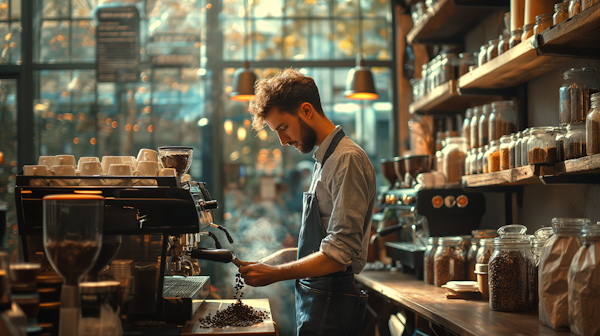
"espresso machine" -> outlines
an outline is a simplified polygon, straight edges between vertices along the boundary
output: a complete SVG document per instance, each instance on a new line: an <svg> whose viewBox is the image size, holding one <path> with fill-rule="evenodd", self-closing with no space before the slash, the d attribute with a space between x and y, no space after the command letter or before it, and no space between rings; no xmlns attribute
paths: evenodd
<svg viewBox="0 0 600 336"><path fill-rule="evenodd" d="M187 181L182 183L176 176L161 176L143 177L157 181L153 186L132 186L133 183L121 183L126 186L107 186L103 181L117 178L123 181L135 178L122 176L114 177L108 176L86 177L87 181L98 180L97 186L92 182L85 186L50 186L32 181L43 179L74 179L76 176L25 176L19 174L16 181L15 193L19 232L25 261L41 263L42 267L37 284L50 284L60 282L44 253L43 238L43 213L42 197L53 194L96 194L104 197L103 243L97 260L100 280L120 280L119 297L124 328L151 325L179 324L189 321L210 293L210 277L201 276L197 261L191 255L204 235L213 239L216 248L221 248L220 241L213 232L205 231L207 227L212 226L224 232L229 242L234 242L226 229L214 223L212 212L218 205L216 200L212 200L204 182ZM48 301L53 301L56 295L46 295ZM47 313L41 310L40 317ZM51 323L55 321L39 321Z"/></svg>
<svg viewBox="0 0 600 336"><path fill-rule="evenodd" d="M382 213L394 211L398 219L398 224L377 230L376 234L372 236L371 243L378 238L393 233L397 233L398 241L385 243L388 256L392 258L392 263L401 265L403 271L415 273L417 279L423 279L423 258L429 237L434 237L470 235L471 231L478 228L485 210L485 196L481 193L465 192L461 188L449 189L422 189L414 186L412 181L415 181L418 174L431 171L434 165L434 156L424 155L414 155L416 156L397 157L392 160L382 161L382 172L390 182L394 179L402 182L392 184L389 190L383 193L379 198L378 206ZM391 163L394 167L395 178L391 174Z"/></svg>

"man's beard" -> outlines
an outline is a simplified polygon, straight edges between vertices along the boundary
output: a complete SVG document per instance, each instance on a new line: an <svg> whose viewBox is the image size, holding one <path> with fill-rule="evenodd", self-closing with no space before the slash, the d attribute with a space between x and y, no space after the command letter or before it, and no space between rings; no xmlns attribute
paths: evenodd
<svg viewBox="0 0 600 336"><path fill-rule="evenodd" d="M310 153L314 148L316 144L316 133L314 129L306 123L299 117L298 118L300 126L300 132L301 140L298 149L300 153L305 154Z"/></svg>

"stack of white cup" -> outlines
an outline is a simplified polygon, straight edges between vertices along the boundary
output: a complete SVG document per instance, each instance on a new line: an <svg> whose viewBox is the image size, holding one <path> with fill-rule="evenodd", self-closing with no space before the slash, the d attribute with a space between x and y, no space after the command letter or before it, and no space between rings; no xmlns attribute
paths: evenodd
<svg viewBox="0 0 600 336"><path fill-rule="evenodd" d="M110 271L116 280L121 283L119 290L119 298L121 303L123 303L127 300L127 296L132 292L133 288L133 277L131 273L132 264L133 260L127 259L118 259L112 261L110 265Z"/></svg>

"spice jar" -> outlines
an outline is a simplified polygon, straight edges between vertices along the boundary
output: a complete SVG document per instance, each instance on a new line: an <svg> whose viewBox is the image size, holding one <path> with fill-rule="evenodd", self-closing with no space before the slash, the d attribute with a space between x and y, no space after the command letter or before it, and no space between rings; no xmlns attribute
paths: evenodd
<svg viewBox="0 0 600 336"><path fill-rule="evenodd" d="M472 163L471 165L472 159L472 149L468 149L467 152L467 154L465 160L465 171L464 175L471 175L472 167Z"/></svg>
<svg viewBox="0 0 600 336"><path fill-rule="evenodd" d="M470 123L470 141L471 147L475 148L480 147L479 138L480 140L479 131L479 120L481 116L481 107L477 106L472 109L472 117Z"/></svg>
<svg viewBox="0 0 600 336"><path fill-rule="evenodd" d="M521 149L522 137L522 133L520 130L515 136L513 144L514 148L514 167L520 167L521 165Z"/></svg>
<svg viewBox="0 0 600 336"><path fill-rule="evenodd" d="M477 58L473 55L475 54L467 53L461 53L457 56L459 57L459 62L458 75L459 77L469 72L469 67L473 65L477 65Z"/></svg>
<svg viewBox="0 0 600 336"><path fill-rule="evenodd" d="M461 237L440 237L438 240L438 246L434 255L434 285L440 287L450 281L455 281L464 280L465 262L465 257L463 251L460 247L462 239Z"/></svg>
<svg viewBox="0 0 600 336"><path fill-rule="evenodd" d="M528 150L528 142L530 134L530 129L526 129L522 131L521 156L521 166L527 166L528 164L528 154L527 156Z"/></svg>
<svg viewBox="0 0 600 336"><path fill-rule="evenodd" d="M482 238L479 240L479 244L476 256L476 262L479 263L483 264L487 264L490 258L494 251L494 238Z"/></svg>
<svg viewBox="0 0 600 336"><path fill-rule="evenodd" d="M491 104L486 104L481 107L481 115L479 119L479 146L483 146L489 144L489 116L491 112L492 108Z"/></svg>
<svg viewBox="0 0 600 336"><path fill-rule="evenodd" d="M552 221L554 236L549 239L543 247L538 268L539 276L539 316L541 323L554 329L569 328L568 312L569 310L568 297L568 284L566 275L568 272L574 257L581 246L580 240L584 226L589 225L590 220L586 218L553 218Z"/></svg>
<svg viewBox="0 0 600 336"><path fill-rule="evenodd" d="M488 160L488 166L489 172L501 171L500 170L500 153L499 140L492 140L490 144L489 148L487 152Z"/></svg>
<svg viewBox="0 0 600 336"><path fill-rule="evenodd" d="M500 170L506 170L510 168L510 150L511 136L509 135L505 135L500 138L500 142L499 146L500 150Z"/></svg>
<svg viewBox="0 0 600 336"><path fill-rule="evenodd" d="M557 162L557 156L556 141L554 131L554 127L532 127L530 130L530 134L527 146L528 164L549 163Z"/></svg>
<svg viewBox="0 0 600 336"><path fill-rule="evenodd" d="M494 39L489 41L488 40L487 55L487 62L491 62L490 61L498 56L498 51L497 46L498 48L499 39Z"/></svg>
<svg viewBox="0 0 600 336"><path fill-rule="evenodd" d="M485 45L481 45L478 55L478 65L480 68L483 64L487 63L487 54L488 44L483 44Z"/></svg>
<svg viewBox="0 0 600 336"><path fill-rule="evenodd" d="M556 25L568 19L569 15L568 11L569 3L567 2L560 2L554 5L554 7L555 11L553 15L553 24Z"/></svg>
<svg viewBox="0 0 600 336"><path fill-rule="evenodd" d="M510 46L510 41L511 35L509 34L499 35L498 51L497 49L498 56L509 50Z"/></svg>
<svg viewBox="0 0 600 336"><path fill-rule="evenodd" d="M568 14L569 12L569 18L571 18L576 15L577 15L581 12L582 8L582 1L580 0L570 0L569 3Z"/></svg>
<svg viewBox="0 0 600 336"><path fill-rule="evenodd" d="M452 53L442 53L440 60L440 70L439 75L440 73L439 85L440 85L448 81L456 79L457 63L458 59L456 54Z"/></svg>
<svg viewBox="0 0 600 336"><path fill-rule="evenodd" d="M521 37L523 32L524 31L520 28L512 31L510 36L509 43L509 49L511 49L515 47L517 45L521 43Z"/></svg>
<svg viewBox="0 0 600 336"><path fill-rule="evenodd" d="M451 137L446 139L446 145L442 151L444 159L443 168L443 172L447 186L456 186L461 184L461 178L465 172L465 161L467 149L466 146L466 138L462 137Z"/></svg>
<svg viewBox="0 0 600 336"><path fill-rule="evenodd" d="M467 147L469 148L478 147L472 145L471 136L471 129L470 127L471 119L473 115L473 110L472 108L468 108L465 112L465 117L463 121L462 129L462 133L461 136L466 138L467 140Z"/></svg>
<svg viewBox="0 0 600 336"><path fill-rule="evenodd" d="M482 173L488 173L489 171L488 153L490 146L491 145L486 145L484 148L483 152L482 163Z"/></svg>
<svg viewBox="0 0 600 336"><path fill-rule="evenodd" d="M471 240L471 244L469 249L466 255L466 265L465 276L466 280L472 281L476 281L476 274L474 273L475 269L476 259L478 244L480 238L473 237Z"/></svg>
<svg viewBox="0 0 600 336"><path fill-rule="evenodd" d="M553 18L552 14L543 14L536 16L536 22L533 28L533 33L534 35L541 34L545 29L550 28L553 24Z"/></svg>
<svg viewBox="0 0 600 336"><path fill-rule="evenodd" d="M490 291L490 309L494 310L514 312L517 311L530 311L534 310L532 297L529 296L532 291L530 287L533 280L530 274L531 268L533 264L533 258L530 246L530 242L525 236L527 229L524 225L513 224L504 226L498 229L499 237L494 239L494 252L490 258L488 267Z"/></svg>
<svg viewBox="0 0 600 336"><path fill-rule="evenodd" d="M566 129L567 133L565 134L564 141L564 156L565 160L573 159L581 157L586 156L587 151L586 146L586 123L580 124L571 124L567 125Z"/></svg>
<svg viewBox="0 0 600 336"><path fill-rule="evenodd" d="M522 29L521 41L524 42L530 42L528 41L533 35L533 28L534 24L525 24Z"/></svg>
<svg viewBox="0 0 600 336"><path fill-rule="evenodd" d="M438 245L438 237L430 237L428 240L428 244L426 249L424 253L424 279L425 283L430 284L434 284L434 254Z"/></svg>
<svg viewBox="0 0 600 336"><path fill-rule="evenodd" d="M558 126L554 128L556 142L557 154L557 161L564 161L564 137L566 133L566 127L562 126Z"/></svg>
<svg viewBox="0 0 600 336"><path fill-rule="evenodd" d="M501 136L516 133L517 129L517 118L513 101L509 100L504 101L499 101L492 103L492 112L489 117L489 140L499 140Z"/></svg>
<svg viewBox="0 0 600 336"><path fill-rule="evenodd" d="M592 6L600 2L600 0L582 0L582 11L583 11L590 8Z"/></svg>
<svg viewBox="0 0 600 336"><path fill-rule="evenodd" d="M563 73L563 83L559 91L559 121L560 125L564 125L585 122L591 103L590 99L592 94L600 91L600 84L596 76L596 69L591 67L581 67L579 68L571 68Z"/></svg>
<svg viewBox="0 0 600 336"><path fill-rule="evenodd" d="M600 154L600 93L595 93L591 95L591 108L586 118L586 141L588 145L586 149L587 156L588 155Z"/></svg>
<svg viewBox="0 0 600 336"><path fill-rule="evenodd" d="M476 174L480 174L483 173L483 161L484 151L484 147L480 147L478 148L477 149L476 168Z"/></svg>

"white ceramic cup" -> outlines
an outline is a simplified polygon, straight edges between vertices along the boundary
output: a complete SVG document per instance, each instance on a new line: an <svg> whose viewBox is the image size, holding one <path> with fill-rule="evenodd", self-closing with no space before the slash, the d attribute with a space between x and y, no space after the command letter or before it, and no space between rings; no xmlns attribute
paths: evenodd
<svg viewBox="0 0 600 336"><path fill-rule="evenodd" d="M158 170L158 162L146 161L139 161L137 167L137 171L143 176L157 176Z"/></svg>
<svg viewBox="0 0 600 336"><path fill-rule="evenodd" d="M52 166L53 166L55 161L55 157L53 156L40 156L38 160L38 165L45 165L47 168L47 170L50 170Z"/></svg>
<svg viewBox="0 0 600 336"><path fill-rule="evenodd" d="M45 176L49 175L47 167L44 165L27 165L23 167L23 175L26 176ZM33 186L41 186L48 185L48 181L45 179L31 179L30 181L30 185Z"/></svg>
<svg viewBox="0 0 600 336"><path fill-rule="evenodd" d="M75 167L76 163L75 158L73 155L68 155L64 154L66 155L56 155L55 158L54 164L55 166L62 165L69 165Z"/></svg>
<svg viewBox="0 0 600 336"><path fill-rule="evenodd" d="M122 165L123 164L128 164L133 167L131 168L134 170L135 170L137 165L137 161L135 157L133 156L120 156Z"/></svg>
<svg viewBox="0 0 600 336"><path fill-rule="evenodd" d="M102 167L100 162L93 161L81 162L81 168L79 171L79 176L99 176L103 175L102 171ZM79 183L80 186L100 186L104 185L103 179L82 179Z"/></svg>
<svg viewBox="0 0 600 336"><path fill-rule="evenodd" d="M51 167L51 175L60 176L76 176L76 171L74 165L55 165ZM49 179L49 185L54 186L74 186L78 185L78 180L74 179Z"/></svg>
<svg viewBox="0 0 600 336"><path fill-rule="evenodd" d="M82 164L86 162L97 162L99 163L100 161L98 157L80 157L79 161L78 159L77 170L81 170L82 168Z"/></svg>
<svg viewBox="0 0 600 336"><path fill-rule="evenodd" d="M155 150L143 148L139 150L137 157L137 162L144 161L149 161L158 162L158 154Z"/></svg>
<svg viewBox="0 0 600 336"><path fill-rule="evenodd" d="M416 179L417 183L421 184L425 189L430 189L435 187L435 174L432 172L427 172L425 173L421 173L417 175Z"/></svg>
<svg viewBox="0 0 600 336"><path fill-rule="evenodd" d="M132 167L128 164L111 164L108 171L108 176L130 176L134 175L139 176L139 171L133 171ZM134 181L130 179L105 179L105 185L114 186L129 186L133 185Z"/></svg>
<svg viewBox="0 0 600 336"><path fill-rule="evenodd" d="M161 168L158 172L158 176L176 176L176 170L173 168Z"/></svg>
<svg viewBox="0 0 600 336"><path fill-rule="evenodd" d="M109 169L111 165L116 164L121 164L121 158L118 156L105 156L103 157L102 158L102 171L104 174L108 174Z"/></svg>

